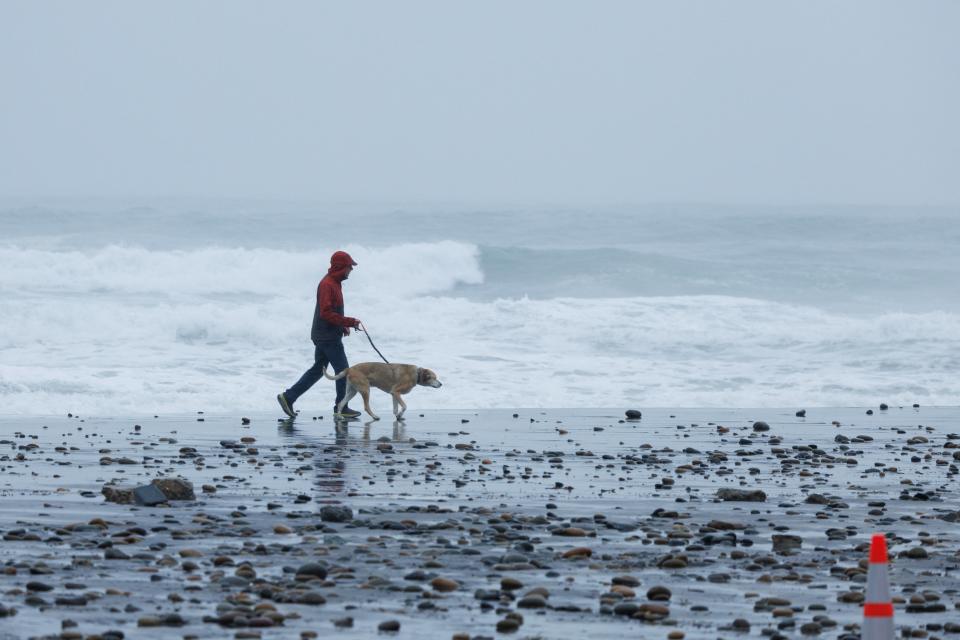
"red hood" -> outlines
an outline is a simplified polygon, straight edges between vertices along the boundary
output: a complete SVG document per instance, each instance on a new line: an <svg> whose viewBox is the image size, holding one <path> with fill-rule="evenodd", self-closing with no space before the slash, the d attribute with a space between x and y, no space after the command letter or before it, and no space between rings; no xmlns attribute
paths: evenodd
<svg viewBox="0 0 960 640"><path fill-rule="evenodd" d="M337 280L342 281L346 276L347 267L358 265L349 254L343 251L336 251L331 257L331 265L327 273Z"/></svg>

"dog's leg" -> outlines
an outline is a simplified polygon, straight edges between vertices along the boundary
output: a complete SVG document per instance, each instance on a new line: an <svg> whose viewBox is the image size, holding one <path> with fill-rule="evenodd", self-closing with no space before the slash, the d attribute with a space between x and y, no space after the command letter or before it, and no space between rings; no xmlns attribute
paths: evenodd
<svg viewBox="0 0 960 640"><path fill-rule="evenodd" d="M343 398L337 406L337 411L339 414L348 403L357 393L357 389L353 385L348 378L346 386L345 393Z"/></svg>
<svg viewBox="0 0 960 640"><path fill-rule="evenodd" d="M394 398L395 412L395 416L401 420L407 408L407 406L402 397L402 395L409 392L414 387L401 384L398 384L392 389L391 394ZM399 403L400 409L399 413L396 412L396 408Z"/></svg>
<svg viewBox="0 0 960 640"><path fill-rule="evenodd" d="M399 410L398 395L394 392L391 393L393 408L393 413L395 417L399 419L401 415L398 411Z"/></svg>
<svg viewBox="0 0 960 640"><path fill-rule="evenodd" d="M364 386L359 389L359 393L360 393L364 402L364 408L367 413L375 420L381 419L372 411L369 402L370 393L369 386Z"/></svg>

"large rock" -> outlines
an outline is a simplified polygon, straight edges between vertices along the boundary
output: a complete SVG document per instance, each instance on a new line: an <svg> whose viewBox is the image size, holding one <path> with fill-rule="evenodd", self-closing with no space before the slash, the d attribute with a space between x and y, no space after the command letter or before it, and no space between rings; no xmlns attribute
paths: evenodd
<svg viewBox="0 0 960 640"><path fill-rule="evenodd" d="M726 488L718 490L716 494L717 498L723 501L765 502L766 498L766 494L761 490L745 490Z"/></svg>
<svg viewBox="0 0 960 640"><path fill-rule="evenodd" d="M101 492L107 501L119 504L133 504L135 501L133 489L125 489L108 486L103 486Z"/></svg>
<svg viewBox="0 0 960 640"><path fill-rule="evenodd" d="M135 488L133 491L136 503L145 506L154 506L166 502L168 497L155 485L150 484Z"/></svg>
<svg viewBox="0 0 960 640"><path fill-rule="evenodd" d="M772 536L772 548L774 552L783 555L789 554L796 550L801 548L802 544L802 539L800 536L792 535L780 535L776 534Z"/></svg>
<svg viewBox="0 0 960 640"><path fill-rule="evenodd" d="M308 563L298 568L296 572L297 578L305 580L314 578L325 579L327 575L327 568L324 564L316 563Z"/></svg>
<svg viewBox="0 0 960 640"><path fill-rule="evenodd" d="M186 500L191 501L196 499L192 483L182 478L163 478L153 480L151 484L135 488L120 488L107 485L103 486L101 492L107 501L119 504L141 504L150 506L170 500Z"/></svg>
<svg viewBox="0 0 960 640"><path fill-rule="evenodd" d="M325 522L350 522L353 518L353 513L351 507L343 506L328 505L321 508L320 512L321 520Z"/></svg>
<svg viewBox="0 0 960 640"><path fill-rule="evenodd" d="M168 500L186 500L191 501L196 499L192 483L182 478L165 478L153 480L151 484L154 485L161 490Z"/></svg>

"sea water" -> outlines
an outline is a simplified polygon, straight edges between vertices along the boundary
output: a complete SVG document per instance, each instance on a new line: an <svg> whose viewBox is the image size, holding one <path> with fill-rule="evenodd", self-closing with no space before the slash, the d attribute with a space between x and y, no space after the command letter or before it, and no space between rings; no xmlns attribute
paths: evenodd
<svg viewBox="0 0 960 640"><path fill-rule="evenodd" d="M344 285L347 314L363 320L375 344L389 360L430 367L444 383L442 389L417 388L409 398L411 413L428 408L595 407L787 407L957 404L960 393L960 208L639 206L567 207L341 205L233 200L61 201L6 200L0 206L0 414L138 414L274 410L276 393L291 385L312 362L310 331L317 285L334 250L347 250L359 264ZM323 380L297 403L305 412L330 412L333 383ZM365 336L355 334L343 340L351 363L380 360ZM374 394L374 406L387 414L390 401Z"/></svg>

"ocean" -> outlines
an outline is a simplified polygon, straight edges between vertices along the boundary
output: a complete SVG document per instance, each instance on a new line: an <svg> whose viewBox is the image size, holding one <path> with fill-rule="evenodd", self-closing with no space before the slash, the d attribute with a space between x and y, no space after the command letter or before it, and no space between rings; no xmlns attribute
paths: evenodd
<svg viewBox="0 0 960 640"><path fill-rule="evenodd" d="M411 416L420 409L646 407L785 407L907 405L956 405L960 396L960 208L708 206L513 207L336 205L222 200L3 202L0 206L0 415L150 415L163 413L272 411L277 393L292 384L312 362L310 331L316 287L336 249L349 251L359 264L344 286L347 314L360 318L387 359L431 367L445 384L440 390L417 388L408 398ZM333 383L323 380L297 403L305 414L330 413ZM351 363L380 360L364 336L344 339ZM372 403L386 412L390 400L377 392Z"/></svg>

